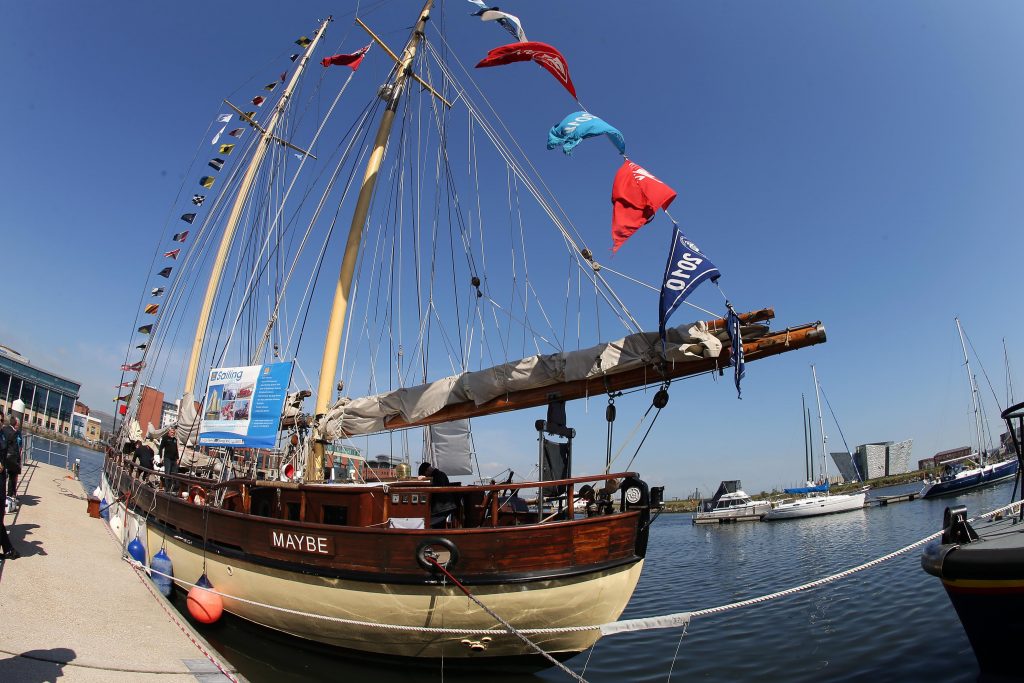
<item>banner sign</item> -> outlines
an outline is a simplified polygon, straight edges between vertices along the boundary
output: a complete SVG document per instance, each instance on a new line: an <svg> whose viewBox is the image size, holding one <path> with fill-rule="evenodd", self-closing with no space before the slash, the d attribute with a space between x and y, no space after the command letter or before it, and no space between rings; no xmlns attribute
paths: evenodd
<svg viewBox="0 0 1024 683"><path fill-rule="evenodd" d="M701 252L696 245L687 239L676 224L673 232L672 245L666 266L660 300L659 319L659 329L662 341L665 341L667 319L700 283L709 278L714 282L721 276L716 266Z"/></svg>
<svg viewBox="0 0 1024 683"><path fill-rule="evenodd" d="M292 369L291 361L266 365L211 369L199 430L199 445L271 448L276 445L280 420Z"/></svg>

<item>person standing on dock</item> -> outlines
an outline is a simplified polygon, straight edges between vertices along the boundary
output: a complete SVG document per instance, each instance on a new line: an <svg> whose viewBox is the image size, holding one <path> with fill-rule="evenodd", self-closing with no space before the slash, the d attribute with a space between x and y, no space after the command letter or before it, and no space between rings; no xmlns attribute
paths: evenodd
<svg viewBox="0 0 1024 683"><path fill-rule="evenodd" d="M0 411L0 494L6 489L5 482L7 474L4 464L5 460L7 441L9 431L14 432L9 425L5 424L3 413ZM7 531L4 519L6 507L0 511L0 551L2 551L1 559L17 559L21 554L13 547Z"/></svg>
<svg viewBox="0 0 1024 683"><path fill-rule="evenodd" d="M15 498L18 476L21 470L21 446L20 423L17 417L11 415L8 424L2 427L4 440L7 444L2 454L3 465L6 476L6 496L13 499Z"/></svg>
<svg viewBox="0 0 1024 683"><path fill-rule="evenodd" d="M168 476L165 482L165 490L172 493L176 493L178 489L178 484L176 480L172 480L170 477L178 473L178 466L179 454L175 428L171 427L168 431L161 439L159 447L159 452L163 461L165 472Z"/></svg>

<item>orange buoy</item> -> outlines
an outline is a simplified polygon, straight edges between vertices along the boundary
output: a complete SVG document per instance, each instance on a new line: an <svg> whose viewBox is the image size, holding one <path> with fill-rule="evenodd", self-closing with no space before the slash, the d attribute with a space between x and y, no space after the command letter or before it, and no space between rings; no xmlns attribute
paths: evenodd
<svg viewBox="0 0 1024 683"><path fill-rule="evenodd" d="M223 612L223 601L221 596L208 590L213 587L204 573L190 590L187 597L187 605L190 615L199 622L205 624L212 624L220 618Z"/></svg>

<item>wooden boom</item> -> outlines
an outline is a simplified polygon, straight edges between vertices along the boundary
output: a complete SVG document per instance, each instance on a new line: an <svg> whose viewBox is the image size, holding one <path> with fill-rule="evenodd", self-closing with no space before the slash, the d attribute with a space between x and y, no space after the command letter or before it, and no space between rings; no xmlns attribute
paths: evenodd
<svg viewBox="0 0 1024 683"><path fill-rule="evenodd" d="M427 417L414 422L406 421L399 416L385 420L385 429L398 429L428 425L545 405L552 400L570 400L622 390L726 368L732 350L725 344L720 356L716 358L665 364L662 368L650 365L614 374L512 392L479 405L472 401L450 405ZM825 328L820 321L771 333L757 339L744 343L744 360L748 362L826 342ZM742 315L741 320L748 322L770 318L775 314L770 308ZM709 322L709 329L718 329L726 323L723 319Z"/></svg>

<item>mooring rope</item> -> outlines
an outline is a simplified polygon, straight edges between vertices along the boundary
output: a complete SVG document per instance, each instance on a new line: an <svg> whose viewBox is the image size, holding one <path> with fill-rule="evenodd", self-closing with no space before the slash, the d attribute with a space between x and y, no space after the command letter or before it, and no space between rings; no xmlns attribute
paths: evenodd
<svg viewBox="0 0 1024 683"><path fill-rule="evenodd" d="M603 635L687 626L692 618L712 615L770 601L829 584L883 563L921 546L941 536L944 531L939 531L883 556L823 578L783 590L753 598L706 609L642 618L616 621L598 625L540 628L514 629L513 635L526 636L576 633L597 630ZM225 598L254 606L303 617L343 624L392 631L416 632L443 635L493 635L502 633L494 629L433 627L391 624L350 619L308 612L264 603L235 596L212 589L203 587L210 592ZM194 587L197 585L150 568L126 555L123 559L137 569L168 578L183 586ZM1017 501L970 519L969 523L1019 508L1021 501ZM490 614L505 623L488 609L483 608Z"/></svg>

